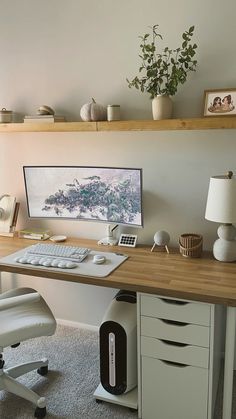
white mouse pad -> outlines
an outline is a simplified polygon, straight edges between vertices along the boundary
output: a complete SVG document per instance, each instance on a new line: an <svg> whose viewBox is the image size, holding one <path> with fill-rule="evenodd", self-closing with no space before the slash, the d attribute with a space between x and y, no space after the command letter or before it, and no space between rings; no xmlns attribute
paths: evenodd
<svg viewBox="0 0 236 419"><path fill-rule="evenodd" d="M82 262L78 263L78 267L71 269L66 269L51 267L37 266L29 264L22 264L15 262L15 258L21 256L25 255L27 248L25 248L0 259L0 263L3 264L27 268L32 269L51 271L57 271L64 272L67 274L75 274L83 276L102 277L106 277L120 265L129 257L123 254L118 253L114 253L95 251L91 251L88 255ZM94 255L100 255L106 257L105 262L101 264L97 264L93 263L93 259Z"/></svg>

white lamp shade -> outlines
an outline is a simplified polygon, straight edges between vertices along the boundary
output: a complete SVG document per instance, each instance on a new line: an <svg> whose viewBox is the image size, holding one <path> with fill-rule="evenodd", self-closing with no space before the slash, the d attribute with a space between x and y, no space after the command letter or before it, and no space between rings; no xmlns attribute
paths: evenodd
<svg viewBox="0 0 236 419"><path fill-rule="evenodd" d="M236 222L236 181L235 177L229 178L226 176L215 176L210 178L207 202L205 216L205 218L211 221L227 224Z"/></svg>

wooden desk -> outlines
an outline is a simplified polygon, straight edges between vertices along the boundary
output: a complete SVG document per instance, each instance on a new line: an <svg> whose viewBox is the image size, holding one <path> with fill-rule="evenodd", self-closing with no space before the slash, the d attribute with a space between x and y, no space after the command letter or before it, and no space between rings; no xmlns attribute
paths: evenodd
<svg viewBox="0 0 236 419"><path fill-rule="evenodd" d="M223 411L223 419L231 419L232 409L232 397L233 375L235 343L236 313L236 264L218 262L209 254L197 259L183 258L176 249L168 253L158 251L150 252L151 247L143 246L134 248L98 246L93 240L75 240L70 239L65 244L91 248L92 250L118 252L129 255L129 259L118 268L105 278L85 277L76 275L71 271L54 272L49 270L45 272L28 265L13 266L0 264L0 271L11 272L27 275L51 278L55 280L69 281L87 284L142 292L218 304L227 305L227 318L225 360L224 394ZM1 237L0 242L0 258L35 243L35 241L23 239Z"/></svg>

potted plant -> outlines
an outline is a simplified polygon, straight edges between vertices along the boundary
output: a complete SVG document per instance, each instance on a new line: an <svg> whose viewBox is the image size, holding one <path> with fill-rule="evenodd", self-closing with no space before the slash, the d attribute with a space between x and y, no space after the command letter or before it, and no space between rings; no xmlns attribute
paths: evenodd
<svg viewBox="0 0 236 419"><path fill-rule="evenodd" d="M129 88L135 87L143 92L149 93L152 100L153 119L163 119L170 118L172 113L172 101L170 97L175 95L180 84L184 84L187 78L188 72L196 70L197 61L194 58L197 46L195 43L191 45L191 41L194 31L194 25L182 34L182 46L175 49L164 48L163 52L158 52L157 47L158 41L163 39L161 34L158 31L158 23L152 27L152 34L148 33L140 37L141 41L140 47L141 51L140 57L142 62L139 68L140 76L136 76L133 80L127 80ZM150 41L150 35L152 35L152 39ZM162 103L163 109L160 103Z"/></svg>

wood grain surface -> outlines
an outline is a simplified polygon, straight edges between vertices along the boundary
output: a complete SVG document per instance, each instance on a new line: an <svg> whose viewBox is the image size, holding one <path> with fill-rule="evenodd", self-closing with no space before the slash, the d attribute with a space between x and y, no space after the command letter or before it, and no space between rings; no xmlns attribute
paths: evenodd
<svg viewBox="0 0 236 419"><path fill-rule="evenodd" d="M170 119L154 121L155 120L131 120L109 121L87 122L61 122L49 123L45 122L36 123L38 122L26 123L4 123L0 124L0 132L10 133L17 132L62 132L107 131L145 131L194 130L223 129L236 129L236 116L212 116L214 117L192 118Z"/></svg>
<svg viewBox="0 0 236 419"><path fill-rule="evenodd" d="M122 253L130 256L127 260L107 277L103 278L89 277L85 277L73 274L73 270L68 271L64 270L58 273L49 269L47 271L27 265L20 265L16 267L9 265L3 265L0 260L0 271L11 272L27 275L50 278L57 280L69 281L87 284L142 292L192 300L236 306L236 263L226 263L215 260L211 254L205 254L200 258L192 258L184 257L180 254L178 249L170 249L170 255L159 249L151 252L151 246L139 246L135 248L130 248L115 246L98 246L95 241L84 239L69 239L63 244L85 247L101 252L109 252ZM16 238L0 237L0 257L8 255L37 242L38 241Z"/></svg>

